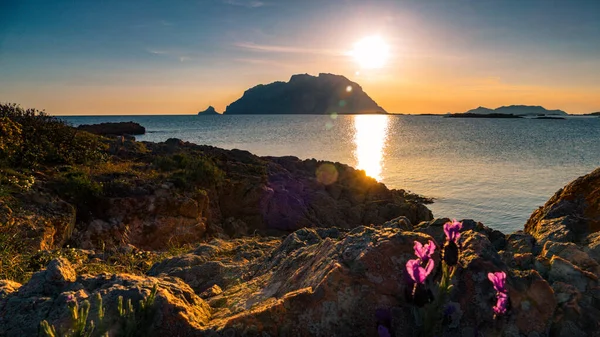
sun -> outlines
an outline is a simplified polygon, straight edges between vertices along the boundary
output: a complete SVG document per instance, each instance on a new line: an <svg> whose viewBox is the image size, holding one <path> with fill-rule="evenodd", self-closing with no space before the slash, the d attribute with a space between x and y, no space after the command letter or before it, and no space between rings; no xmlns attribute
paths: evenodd
<svg viewBox="0 0 600 337"><path fill-rule="evenodd" d="M386 63L389 57L389 45L379 36L370 36L362 39L354 44L354 48L350 53L361 68L370 69L382 68Z"/></svg>

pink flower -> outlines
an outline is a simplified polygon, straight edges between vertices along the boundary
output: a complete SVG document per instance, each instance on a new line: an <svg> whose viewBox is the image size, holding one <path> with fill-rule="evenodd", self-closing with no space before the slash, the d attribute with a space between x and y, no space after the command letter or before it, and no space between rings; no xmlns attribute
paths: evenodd
<svg viewBox="0 0 600 337"><path fill-rule="evenodd" d="M429 241L428 243L424 245L418 241L414 241L414 248L415 254L421 261L425 263L430 259L434 252L436 247L434 242L430 240Z"/></svg>
<svg viewBox="0 0 600 337"><path fill-rule="evenodd" d="M495 306L493 308L494 313L497 315L501 315L506 313L508 305L508 295L502 292L498 292L497 295L497 302Z"/></svg>
<svg viewBox="0 0 600 337"><path fill-rule="evenodd" d="M434 267L434 260L429 260L425 268L420 265L421 261L418 259L409 260L406 264L406 268L411 278L415 283L419 284L423 284L427 277L432 271Z"/></svg>
<svg viewBox="0 0 600 337"><path fill-rule="evenodd" d="M450 241L456 243L460 237L460 231L462 228L462 223L455 220L451 220L453 221L448 223L444 224L444 231L446 235L448 241Z"/></svg>
<svg viewBox="0 0 600 337"><path fill-rule="evenodd" d="M493 284L495 290L500 293L505 293L507 292L506 287L506 274L503 272L496 272L494 273L488 273L488 278Z"/></svg>

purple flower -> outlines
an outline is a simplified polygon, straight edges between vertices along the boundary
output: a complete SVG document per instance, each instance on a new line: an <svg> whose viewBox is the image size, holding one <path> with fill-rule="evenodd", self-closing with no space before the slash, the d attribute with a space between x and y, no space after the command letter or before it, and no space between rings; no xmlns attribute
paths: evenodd
<svg viewBox="0 0 600 337"><path fill-rule="evenodd" d="M381 337L391 337L391 335L387 327L383 326L384 325L379 325L378 328L378 336Z"/></svg>
<svg viewBox="0 0 600 337"><path fill-rule="evenodd" d="M71 294L69 296L68 294L66 298L67 302L75 302L75 297Z"/></svg>
<svg viewBox="0 0 600 337"><path fill-rule="evenodd" d="M406 268L409 275L414 282L418 284L424 284L424 282L427 277L432 271L434 267L434 260L429 260L425 268L420 265L421 261L418 259L414 259L410 260L406 263Z"/></svg>
<svg viewBox="0 0 600 337"><path fill-rule="evenodd" d="M494 313L497 315L501 315L506 313L508 305L508 296L507 294L502 292L498 292L497 295L497 302L495 306L493 308Z"/></svg>
<svg viewBox="0 0 600 337"><path fill-rule="evenodd" d="M425 263L430 259L434 252L436 247L434 242L430 240L429 241L428 243L424 245L418 241L414 241L414 248L415 254L421 261Z"/></svg>
<svg viewBox="0 0 600 337"><path fill-rule="evenodd" d="M450 241L456 243L460 237L460 231L462 228L462 223L455 220L451 220L453 221L448 223L444 224L444 231L446 235L448 241Z"/></svg>
<svg viewBox="0 0 600 337"><path fill-rule="evenodd" d="M506 287L506 274L503 272L497 272L493 273L488 273L488 278L492 283L494 287L495 290L500 293L505 293L507 292Z"/></svg>

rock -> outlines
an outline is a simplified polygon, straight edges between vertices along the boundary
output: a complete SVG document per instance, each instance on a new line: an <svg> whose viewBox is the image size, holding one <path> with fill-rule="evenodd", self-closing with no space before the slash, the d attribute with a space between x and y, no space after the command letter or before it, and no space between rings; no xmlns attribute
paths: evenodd
<svg viewBox="0 0 600 337"><path fill-rule="evenodd" d="M149 296L153 287L157 289L154 305L147 312L148 317L136 316L138 328L157 335L178 335L183 336L200 335L211 318L210 309L202 299L195 295L188 285L175 278L161 279L124 274L91 276L76 276L66 260L52 260L47 270L36 273L32 279L17 290L0 299L0 336L37 336L41 320L46 320L61 332L70 326L71 319L67 303L72 300L82 303L85 299L91 302L87 325L94 318L98 327L98 294L102 297L105 314L104 324L112 330L119 329L119 316L117 312L117 300L120 295L124 298L124 304L130 299L136 311L142 311L138 303Z"/></svg>
<svg viewBox="0 0 600 337"><path fill-rule="evenodd" d="M507 244L505 250L511 253L521 254L534 253L535 239L530 235L522 231L518 231L507 236L506 241L507 239Z"/></svg>
<svg viewBox="0 0 600 337"><path fill-rule="evenodd" d="M206 231L206 219L209 215L209 205L208 196L202 191L191 193L180 193L174 190L158 188L150 194L131 197L110 198L106 200L106 210L102 219L94 219L86 225L80 225L80 229L75 234L75 240L81 248L90 249L104 246L111 247L122 247L131 245L144 250L156 250L165 249L174 244L183 244L197 242L203 238Z"/></svg>
<svg viewBox="0 0 600 337"><path fill-rule="evenodd" d="M198 115L219 115L219 114L215 109L213 106L209 106L206 110L198 112Z"/></svg>
<svg viewBox="0 0 600 337"><path fill-rule="evenodd" d="M384 228L395 228L403 230L410 230L414 229L409 219L404 216L401 216L385 222L382 226Z"/></svg>
<svg viewBox="0 0 600 337"><path fill-rule="evenodd" d="M12 231L15 238L30 251L44 250L48 250L61 247L70 239L74 229L76 221L76 212L74 207L68 203L55 196L33 190L22 195L22 202L9 208L7 205L3 211L5 218L2 222L2 232Z"/></svg>
<svg viewBox="0 0 600 337"><path fill-rule="evenodd" d="M312 160L300 160L295 157L268 157L258 158L243 150L217 154L227 159L221 169L227 173L231 183L221 187L218 192L219 196L219 212L224 220L230 217L243 221L247 226L247 233L276 234L294 231L303 227L328 227L351 228L361 225L380 225L391 219L404 215L412 224L431 219L432 214L423 203L427 200L401 190L390 190L365 174L346 165ZM317 171L322 165L330 165L337 171L337 180L328 184L318 180ZM262 168L266 169L266 175L254 174Z"/></svg>
<svg viewBox="0 0 600 337"><path fill-rule="evenodd" d="M245 91L241 98L227 106L224 114L331 114L386 113L384 109L377 105L362 89L358 84L349 80L344 76L320 73L317 77L306 74L293 75L289 82L276 82L265 85L259 85Z"/></svg>
<svg viewBox="0 0 600 337"><path fill-rule="evenodd" d="M207 289L200 294L200 297L204 299L210 298L221 294L223 293L222 289L217 285L216 284L211 287Z"/></svg>
<svg viewBox="0 0 600 337"><path fill-rule="evenodd" d="M509 290L509 295L511 303L511 319L514 319L519 332L523 334L529 334L534 333L543 334L548 330L557 305L553 290L547 282L534 270L523 272L517 272L512 280Z"/></svg>
<svg viewBox="0 0 600 337"><path fill-rule="evenodd" d="M546 241L572 242L581 241L590 234L600 230L600 169L597 169L590 174L583 176L572 182L560 190L542 207L533 213L525 226L525 231L542 243Z"/></svg>
<svg viewBox="0 0 600 337"><path fill-rule="evenodd" d="M550 269L548 273L548 278L551 283L557 281L568 283L574 285L580 292L584 292L588 289L597 285L598 277L591 273L583 270L557 255L554 255L550 260Z"/></svg>
<svg viewBox="0 0 600 337"><path fill-rule="evenodd" d="M142 135L145 134L146 131L144 127L137 123L131 122L120 122L116 123L105 123L86 125L81 125L77 127L77 129L95 134L106 136Z"/></svg>
<svg viewBox="0 0 600 337"><path fill-rule="evenodd" d="M600 264L576 245L572 243L564 243L547 241L543 248L541 255L550 260L554 255L559 256L585 271L590 272L596 276L600 276Z"/></svg>
<svg viewBox="0 0 600 337"><path fill-rule="evenodd" d="M215 333L237 335L249 331L265 335L296 335L353 336L376 335L377 319L375 314L378 309L389 310L391 328L395 331L416 334L418 330L410 306L403 295L410 286L405 271L405 262L414 257L413 245L415 240L425 243L432 238L422 233L403 231L395 227L379 228L361 226L346 232L324 229L305 228L294 232L285 238L249 238L233 240L215 240L201 246L192 254L176 257L156 264L149 273L158 277L177 276L189 283L198 295L209 300L213 313L211 324ZM478 330L485 334L493 331L482 327L494 325L492 308L494 292L486 274L491 271L505 270L511 275L509 279L510 298L513 308L505 329L527 334L543 334L549 327L556 304L551 286L536 271L517 272L504 265L487 235L469 229L461 235L461 269L457 272L455 285L449 300L456 305L451 331ZM437 251L433 257L438 266L440 257ZM439 268L433 275L440 276Z"/></svg>
<svg viewBox="0 0 600 337"><path fill-rule="evenodd" d="M18 290L21 286L21 284L10 280L0 280L0 299L1 299Z"/></svg>

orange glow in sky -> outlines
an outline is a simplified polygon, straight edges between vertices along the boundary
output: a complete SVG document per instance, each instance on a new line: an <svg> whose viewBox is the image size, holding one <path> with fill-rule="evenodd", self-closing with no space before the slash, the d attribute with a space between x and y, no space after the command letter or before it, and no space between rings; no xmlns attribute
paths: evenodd
<svg viewBox="0 0 600 337"><path fill-rule="evenodd" d="M547 6L540 0L524 2L483 1L354 1L342 0L320 1L211 1L181 2L171 5L141 2L78 2L58 0L46 6L36 6L35 2L15 2L2 10L7 18L0 29L0 100L45 110L56 115L194 114L212 104L220 113L248 89L256 85L288 80L294 74L330 73L343 75L358 83L370 97L390 113L434 113L461 112L480 106L492 108L515 104L538 105L577 114L600 111L600 47L597 43L600 29L596 14L600 8L600 2L582 2L575 5L567 1ZM531 21L531 12L539 19Z"/></svg>

